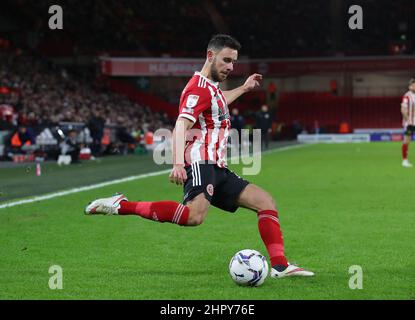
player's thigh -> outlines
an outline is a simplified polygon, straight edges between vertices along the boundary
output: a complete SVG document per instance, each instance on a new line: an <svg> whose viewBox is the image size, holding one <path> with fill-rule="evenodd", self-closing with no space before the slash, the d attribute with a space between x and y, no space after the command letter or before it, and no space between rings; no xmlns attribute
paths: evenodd
<svg viewBox="0 0 415 320"><path fill-rule="evenodd" d="M237 200L239 196L245 188L249 185L249 181L246 180L240 177L232 171L227 168L216 168L217 185L216 185L212 199L211 204L216 207L222 210L233 213L238 209Z"/></svg>
<svg viewBox="0 0 415 320"><path fill-rule="evenodd" d="M188 206L189 210L189 215L188 224L191 225L199 225L203 222L207 215L209 207L210 207L210 202L208 201L203 193L201 193L185 204Z"/></svg>
<svg viewBox="0 0 415 320"><path fill-rule="evenodd" d="M261 188L253 184L250 184L242 191L237 200L237 205L246 208L256 211L256 212L266 210L276 210L276 205L274 200L270 194Z"/></svg>
<svg viewBox="0 0 415 320"><path fill-rule="evenodd" d="M415 126L409 126L411 125L407 126L404 134L404 141L402 141L406 144L409 144L411 141L412 135L414 134L415 130Z"/></svg>
<svg viewBox="0 0 415 320"><path fill-rule="evenodd" d="M203 193L208 201L211 202L214 188L215 184L215 172L213 164L204 164L194 163L190 166L186 166L187 179L184 185L184 196L183 203L186 204L192 200L198 195Z"/></svg>

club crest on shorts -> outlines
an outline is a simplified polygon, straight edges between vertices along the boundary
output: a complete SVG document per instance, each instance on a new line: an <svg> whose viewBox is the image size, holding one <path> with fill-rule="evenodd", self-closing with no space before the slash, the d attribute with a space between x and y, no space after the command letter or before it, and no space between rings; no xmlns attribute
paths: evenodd
<svg viewBox="0 0 415 320"><path fill-rule="evenodd" d="M191 108L195 107L199 99L199 96L197 95L189 95L186 102L186 106L187 108Z"/></svg>
<svg viewBox="0 0 415 320"><path fill-rule="evenodd" d="M210 185L207 185L206 189L208 194L211 196L213 196L214 190L214 188L212 184L208 184Z"/></svg>

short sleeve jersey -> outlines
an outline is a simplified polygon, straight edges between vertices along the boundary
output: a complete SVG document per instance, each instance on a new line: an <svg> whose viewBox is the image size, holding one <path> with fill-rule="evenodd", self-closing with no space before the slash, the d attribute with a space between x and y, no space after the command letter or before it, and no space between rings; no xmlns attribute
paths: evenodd
<svg viewBox="0 0 415 320"><path fill-rule="evenodd" d="M227 144L231 125L228 107L226 99L217 82L212 81L198 72L195 72L194 76L190 79L183 91L180 99L179 112L179 117L186 118L194 123L186 138L185 155L185 165L190 165L195 162L202 162L214 163L220 167L226 167Z"/></svg>

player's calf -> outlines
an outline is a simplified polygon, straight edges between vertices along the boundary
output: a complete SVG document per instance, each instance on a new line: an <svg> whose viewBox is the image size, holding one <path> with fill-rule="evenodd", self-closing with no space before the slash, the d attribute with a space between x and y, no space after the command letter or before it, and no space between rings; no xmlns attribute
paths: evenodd
<svg viewBox="0 0 415 320"><path fill-rule="evenodd" d="M118 212L119 215L138 215L142 217L150 220L157 221L162 223L167 222L174 223L182 226L187 225L189 216L189 208L186 206L174 201L141 202L128 202L124 201L126 202L121 202L119 211Z"/></svg>
<svg viewBox="0 0 415 320"><path fill-rule="evenodd" d="M143 202L132 202L127 200L127 198L122 195L117 195L113 197L97 199L89 204L85 209L85 213L89 215L103 214L108 215L138 215L142 217L153 221L174 223L180 225L187 225L190 211L188 206L183 205L177 202L173 201Z"/></svg>
<svg viewBox="0 0 415 320"><path fill-rule="evenodd" d="M197 196L192 200L187 203L187 205L189 208L189 218L187 224L189 226L197 226L203 223L204 220L207 215L208 209L210 204L208 200L205 198L204 194L200 194Z"/></svg>
<svg viewBox="0 0 415 320"><path fill-rule="evenodd" d="M146 219L161 222L168 222L177 224L183 226L197 226L202 224L207 214L210 203L204 196L203 194L200 194L186 204L186 205L173 201L143 202L136 202L128 201L126 197L122 195L117 195L113 197L98 199L90 203L85 209L85 213L89 215L103 214L108 215L138 215Z"/></svg>

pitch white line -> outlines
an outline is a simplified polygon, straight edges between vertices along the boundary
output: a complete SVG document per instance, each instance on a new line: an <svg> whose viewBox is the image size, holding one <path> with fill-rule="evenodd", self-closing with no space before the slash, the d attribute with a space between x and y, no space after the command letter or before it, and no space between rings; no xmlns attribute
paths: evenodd
<svg viewBox="0 0 415 320"><path fill-rule="evenodd" d="M289 150L306 147L306 146L310 146L312 144L297 144L295 145L291 145L279 148L263 151L262 154L263 155L269 154L282 151Z"/></svg>
<svg viewBox="0 0 415 320"><path fill-rule="evenodd" d="M136 180L143 179L149 177L161 175L170 172L170 169L168 170L159 171L146 174L137 175L119 179L109 181L91 185L86 186L53 193L26 199L16 201L7 203L0 205L0 209L6 208L29 203L50 199L71 194L85 191L99 188L115 184Z"/></svg>
<svg viewBox="0 0 415 320"><path fill-rule="evenodd" d="M172 170L170 169L145 174L137 175L95 184L77 188L73 188L68 190L57 192L52 193L40 196L36 196L32 198L14 201L0 205L0 209L2 209L25 204L46 200L59 197L64 196L71 194L99 188L115 184L137 180L144 179L150 177L162 175L170 172ZM262 152L263 155L278 152L294 149L302 147L309 145L310 144L301 144L299 145L288 146Z"/></svg>

